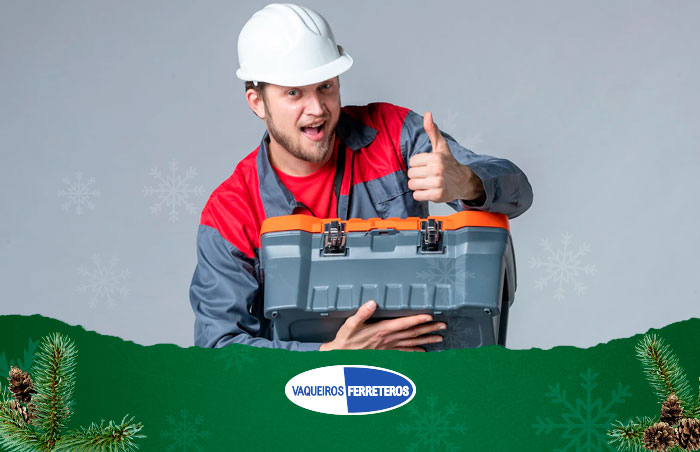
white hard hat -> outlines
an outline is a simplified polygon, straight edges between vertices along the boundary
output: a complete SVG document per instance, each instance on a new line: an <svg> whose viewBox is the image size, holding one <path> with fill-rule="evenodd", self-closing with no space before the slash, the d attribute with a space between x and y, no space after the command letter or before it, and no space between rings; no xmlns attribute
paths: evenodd
<svg viewBox="0 0 700 452"><path fill-rule="evenodd" d="M288 4L271 4L254 14L243 27L238 37L238 55L240 67L236 72L236 76L244 81L265 82L285 86L304 86L320 82L334 77L344 72L351 67L353 60L335 41L331 28L322 16L309 8L287 3Z"/></svg>

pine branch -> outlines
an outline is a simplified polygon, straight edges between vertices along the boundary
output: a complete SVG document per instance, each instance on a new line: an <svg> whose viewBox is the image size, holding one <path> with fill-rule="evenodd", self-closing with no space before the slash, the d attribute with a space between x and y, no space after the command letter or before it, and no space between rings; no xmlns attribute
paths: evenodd
<svg viewBox="0 0 700 452"><path fill-rule="evenodd" d="M110 421L106 426L102 420L98 427L94 422L87 428L82 428L65 436L56 444L55 451L89 452L126 452L138 449L133 439L142 438L146 436L137 434L143 427L141 423L133 423L133 417L127 420L126 415L119 425Z"/></svg>
<svg viewBox="0 0 700 452"><path fill-rule="evenodd" d="M643 435L645 429L654 424L654 420L648 417L637 418L636 422L630 420L626 425L618 421L614 428L607 433L612 438L609 443L617 446L618 450L634 452L643 452L647 451L643 444Z"/></svg>
<svg viewBox="0 0 700 452"><path fill-rule="evenodd" d="M75 382L75 374L74 370L77 353L74 343L70 339L56 333L41 341L32 372L37 393L33 399L37 419L35 423L42 434L42 439L49 451L55 446L61 435L61 430L66 426L71 413L69 407Z"/></svg>
<svg viewBox="0 0 700 452"><path fill-rule="evenodd" d="M93 423L87 428L81 428L62 436L61 431L67 424L71 414L70 410L75 382L75 368L77 353L74 343L66 337L56 333L43 339L37 352L32 372L36 394L32 397L33 413L36 417L33 425L27 424L21 412L9 404L11 398L6 388L0 386L0 446L4 446L10 452L50 452L55 451L88 452L129 452L138 449L134 439L146 437L137 433L143 428L142 423L135 423L125 416L119 425L110 420L106 426L102 420L99 426Z"/></svg>
<svg viewBox="0 0 700 452"><path fill-rule="evenodd" d="M15 410L11 408L9 404L12 399L12 397L4 386L0 388L0 444L10 452L36 452L45 450L39 434L28 424L24 420L21 414Z"/></svg>
<svg viewBox="0 0 700 452"><path fill-rule="evenodd" d="M645 335L636 348L636 353L642 364L650 384L660 399L665 400L670 393L675 393L685 411L692 407L689 384L684 371L680 366L677 358L660 337L653 334Z"/></svg>
<svg viewBox="0 0 700 452"><path fill-rule="evenodd" d="M693 411L693 416L697 418L700 418L700 384L699 386L698 393L698 397L695 404ZM699 376L699 380L700 382L700 378Z"/></svg>

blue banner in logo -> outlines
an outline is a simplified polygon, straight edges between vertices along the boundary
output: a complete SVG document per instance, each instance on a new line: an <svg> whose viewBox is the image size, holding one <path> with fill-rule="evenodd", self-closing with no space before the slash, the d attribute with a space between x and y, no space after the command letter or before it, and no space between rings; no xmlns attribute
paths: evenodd
<svg viewBox="0 0 700 452"><path fill-rule="evenodd" d="M347 399L348 413L367 413L387 410L398 406L409 400L413 394L413 385L409 380L399 374L376 368L346 366L344 370L345 382L345 392Z"/></svg>

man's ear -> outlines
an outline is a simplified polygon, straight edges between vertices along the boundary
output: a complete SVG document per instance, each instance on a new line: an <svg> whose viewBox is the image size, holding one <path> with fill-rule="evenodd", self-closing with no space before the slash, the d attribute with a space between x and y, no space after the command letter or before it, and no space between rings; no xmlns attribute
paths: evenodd
<svg viewBox="0 0 700 452"><path fill-rule="evenodd" d="M265 119L265 109L264 102L262 96L260 92L254 89L248 89L246 92L246 99L251 109L255 115L262 119Z"/></svg>

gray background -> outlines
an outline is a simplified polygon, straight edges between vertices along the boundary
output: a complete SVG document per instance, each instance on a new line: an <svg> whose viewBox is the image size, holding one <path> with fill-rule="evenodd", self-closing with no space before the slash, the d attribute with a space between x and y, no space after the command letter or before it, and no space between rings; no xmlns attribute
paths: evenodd
<svg viewBox="0 0 700 452"><path fill-rule="evenodd" d="M508 158L522 168L534 186L535 202L527 213L511 222L516 254L519 284L509 329L509 347L587 346L700 315L697 279L700 155L698 2L437 2L306 1L330 22L336 37L356 62L341 78L343 105L385 100L423 113L431 109L439 126L475 152ZM244 103L242 82L235 78L237 36L245 21L267 2L104 1L22 2L0 0L0 200L3 220L0 224L0 314L40 314L147 345L162 342L192 345L193 316L187 290L195 264L195 238L200 211L208 195L259 142L265 128ZM431 214L453 213L447 205L431 205ZM163 198L169 192L179 196L170 207ZM88 203L79 202L80 180Z"/></svg>

